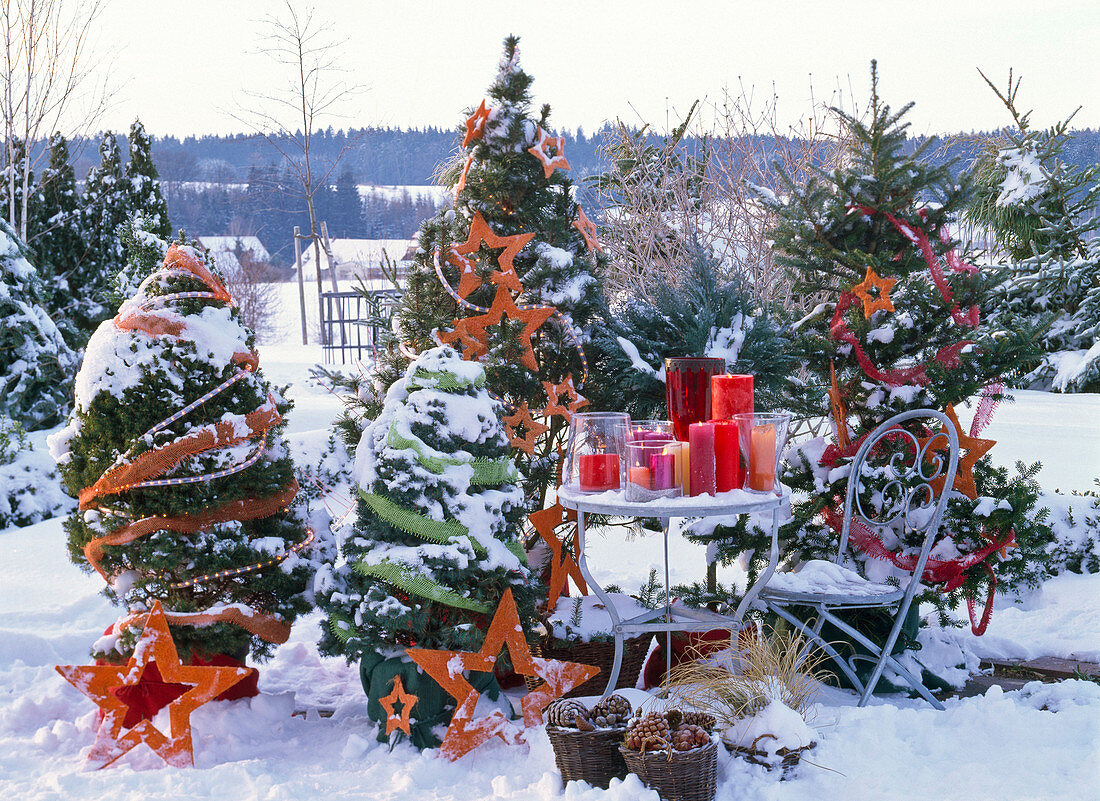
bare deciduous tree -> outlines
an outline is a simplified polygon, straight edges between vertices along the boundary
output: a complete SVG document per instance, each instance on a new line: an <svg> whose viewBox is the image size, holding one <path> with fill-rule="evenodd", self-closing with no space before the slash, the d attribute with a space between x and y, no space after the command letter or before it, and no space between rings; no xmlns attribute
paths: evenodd
<svg viewBox="0 0 1100 801"><path fill-rule="evenodd" d="M104 0L0 0L0 116L3 122L8 172L8 208L5 212L10 224L26 239L31 175L37 161L45 155L44 148L34 155L34 143L55 131L64 130L69 138L85 133L93 126L107 106L106 82L96 82L91 67L97 62L94 43L95 23L104 5ZM26 144L20 163L16 165L18 140ZM22 190L21 206L17 207L17 186Z"/></svg>

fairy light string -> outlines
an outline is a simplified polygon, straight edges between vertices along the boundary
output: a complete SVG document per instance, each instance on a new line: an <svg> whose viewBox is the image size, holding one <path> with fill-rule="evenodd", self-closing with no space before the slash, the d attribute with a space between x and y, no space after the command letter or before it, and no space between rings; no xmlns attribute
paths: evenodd
<svg viewBox="0 0 1100 801"><path fill-rule="evenodd" d="M93 484L80 492L79 509L103 511L103 496L114 496L134 490L209 482L242 472L258 462L267 448L270 430L282 422L274 396L269 393L265 404L244 415L228 415L213 423L197 427L169 442L129 458L137 444L151 441L153 437L251 374L258 368L258 355L253 351L237 351L230 360L240 369L216 386L157 423L136 439ZM173 278L200 280L209 291L188 291L149 296L140 302L125 303L113 322L119 330L139 331L153 337L181 337L187 328L186 320L170 309L171 304L193 299L236 304L222 283L192 250L173 245L167 253L163 267L140 283L138 298L156 281ZM102 565L105 547L125 545L161 530L191 535L220 523L261 519L288 509L299 488L293 477L282 489L270 497L242 499L180 515L153 515L130 522L88 542L83 549L87 561L106 582L112 580ZM197 612L165 612L171 624L201 627L220 622L237 626L270 642L281 643L289 637L290 626L278 615L235 603ZM200 575L167 584L169 590L179 590L252 573L278 565L315 542L315 532L307 526L305 538L275 556L243 566ZM232 448L250 441L259 441L246 459L218 470L196 475L163 477L186 460L203 453ZM153 576L161 579L171 574L161 571Z"/></svg>

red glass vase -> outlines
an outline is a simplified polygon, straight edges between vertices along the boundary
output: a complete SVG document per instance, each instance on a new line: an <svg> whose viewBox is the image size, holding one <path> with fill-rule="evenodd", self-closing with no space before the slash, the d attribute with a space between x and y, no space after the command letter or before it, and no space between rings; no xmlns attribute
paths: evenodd
<svg viewBox="0 0 1100 801"><path fill-rule="evenodd" d="M665 359L666 393L669 419L672 423L676 440L689 441L689 425L711 420L711 376L725 372L726 366L724 359L703 357L677 357Z"/></svg>

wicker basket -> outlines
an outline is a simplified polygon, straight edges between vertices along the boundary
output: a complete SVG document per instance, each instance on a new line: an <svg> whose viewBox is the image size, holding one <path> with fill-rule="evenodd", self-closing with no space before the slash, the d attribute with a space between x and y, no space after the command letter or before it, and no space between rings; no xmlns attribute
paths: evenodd
<svg viewBox="0 0 1100 801"><path fill-rule="evenodd" d="M582 780L606 790L612 777L624 778L628 770L619 749L625 734L625 728L604 729L588 732L548 725L546 730L555 754L555 761L564 783L575 780Z"/></svg>
<svg viewBox="0 0 1100 801"><path fill-rule="evenodd" d="M717 739L713 737L707 745L688 751L670 751L661 751L642 753L620 746L620 750L629 771L639 776L645 785L657 791L664 801L713 801L716 795L717 781L718 746Z"/></svg>
<svg viewBox="0 0 1100 801"><path fill-rule="evenodd" d="M552 645L543 639L532 647L532 654L544 658L576 662L600 668L600 673L567 693L565 697L601 695L605 689L614 661L615 641L599 642L578 642L565 647ZM617 684L614 689L634 688L649 648L652 634L644 634L624 641L623 659ZM529 690L542 681L536 677L524 677Z"/></svg>

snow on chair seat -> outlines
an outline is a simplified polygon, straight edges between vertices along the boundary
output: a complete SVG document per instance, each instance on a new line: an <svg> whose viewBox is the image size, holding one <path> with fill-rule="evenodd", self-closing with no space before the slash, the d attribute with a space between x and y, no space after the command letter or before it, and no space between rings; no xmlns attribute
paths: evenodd
<svg viewBox="0 0 1100 801"><path fill-rule="evenodd" d="M800 601L815 602L823 596L828 596L830 604L865 603L891 603L903 597L906 592L896 586L869 581L850 569L826 560L811 560L806 562L795 572L774 573L761 595L761 599L796 603Z"/></svg>

